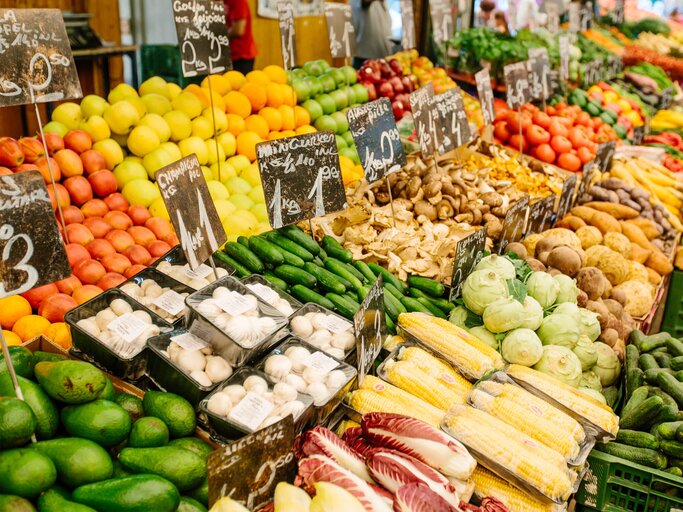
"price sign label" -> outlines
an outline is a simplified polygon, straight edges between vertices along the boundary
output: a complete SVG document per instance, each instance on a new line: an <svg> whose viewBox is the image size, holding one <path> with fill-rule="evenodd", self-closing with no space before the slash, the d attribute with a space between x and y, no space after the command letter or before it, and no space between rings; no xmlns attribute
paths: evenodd
<svg viewBox="0 0 683 512"><path fill-rule="evenodd" d="M83 97L61 11L57 9L0 9L0 87L0 107L6 106L57 101Z"/></svg>
<svg viewBox="0 0 683 512"><path fill-rule="evenodd" d="M204 262L221 246L228 240L211 197L197 157L192 154L157 171L155 177L165 205L168 211L175 230L179 237L181 246L191 269L196 269Z"/></svg>
<svg viewBox="0 0 683 512"><path fill-rule="evenodd" d="M435 104L433 84L429 83L410 94L409 99L414 122L422 154L426 156L435 152L437 143L437 133L436 126L438 115Z"/></svg>
<svg viewBox="0 0 683 512"><path fill-rule="evenodd" d="M582 173L582 178L579 184L576 195L576 199L579 200L589 189L591 185L596 179L600 174L598 163L597 159L587 163L583 166Z"/></svg>
<svg viewBox="0 0 683 512"><path fill-rule="evenodd" d="M608 58L607 70L607 74L608 78L613 78L617 76L623 72L624 65L621 56L615 55L609 55Z"/></svg>
<svg viewBox="0 0 683 512"><path fill-rule="evenodd" d="M550 70L548 74L549 96L557 95L562 93L562 82L560 81L559 70Z"/></svg>
<svg viewBox="0 0 683 512"><path fill-rule="evenodd" d="M485 125L492 125L495 118L494 103L494 98L492 89L490 76L488 68L484 68L475 74L475 79L479 98L481 105Z"/></svg>
<svg viewBox="0 0 683 512"><path fill-rule="evenodd" d="M643 141L645 133L645 126L643 123L643 125L636 127L633 128L633 131L632 144L637 145L641 145Z"/></svg>
<svg viewBox="0 0 683 512"><path fill-rule="evenodd" d="M546 3L547 29L551 34L555 34L559 32L560 26L560 9L558 4L553 2L554 3Z"/></svg>
<svg viewBox="0 0 683 512"><path fill-rule="evenodd" d="M208 458L209 508L221 498L227 496L244 505L250 510L255 510L261 505L272 500L275 487L280 481L293 482L297 472L297 466L294 450L295 432L293 417L289 414L283 420L241 438L211 453Z"/></svg>
<svg viewBox="0 0 683 512"><path fill-rule="evenodd" d="M404 50L412 49L416 47L415 25L414 20L414 13L412 0L400 0L402 28L401 43Z"/></svg>
<svg viewBox="0 0 683 512"><path fill-rule="evenodd" d="M557 195L553 194L552 195L532 203L529 208L529 219L527 225L526 234L539 233L546 229L546 228L551 222L554 211L554 207Z"/></svg>
<svg viewBox="0 0 683 512"><path fill-rule="evenodd" d="M504 221L501 236L498 242L498 253L502 254L506 246L510 243L519 241L525 231L526 218L529 207L529 196L526 195L510 207L507 212Z"/></svg>
<svg viewBox="0 0 683 512"><path fill-rule="evenodd" d="M228 32L223 3L208 0L194 0L190 2L172 1L174 19L181 57L181 69L184 77L191 77L219 73L232 69Z"/></svg>
<svg viewBox="0 0 683 512"><path fill-rule="evenodd" d="M264 191L271 226L276 229L280 227L342 210L347 206L334 134L331 130L259 143L256 147L258 164Z"/></svg>
<svg viewBox="0 0 683 512"><path fill-rule="evenodd" d="M278 15L278 21L280 32L280 40L283 59L283 65L284 69L289 70L293 69L296 65L295 31L294 24L294 8L293 3L289 0L280 0L277 5Z"/></svg>
<svg viewBox="0 0 683 512"><path fill-rule="evenodd" d="M472 135L467 118L461 93L457 88L453 88L435 97L436 105L438 116L438 136L437 140L439 153L442 154L453 150L471 141Z"/></svg>
<svg viewBox="0 0 683 512"><path fill-rule="evenodd" d="M527 103L531 100L528 67L528 61L524 61L513 64L505 65L504 72L507 95L507 104L512 109L518 108Z"/></svg>
<svg viewBox="0 0 683 512"><path fill-rule="evenodd" d="M573 174L568 176L563 183L556 219L558 220L563 218L568 213L572 206L577 180L577 174Z"/></svg>
<svg viewBox="0 0 683 512"><path fill-rule="evenodd" d="M347 4L332 2L325 2L324 9L327 26L330 48L332 58L350 58L356 55L356 47L355 32L352 20L352 13L351 6Z"/></svg>
<svg viewBox="0 0 683 512"><path fill-rule="evenodd" d="M63 279L71 275L71 270L52 208L50 199L41 174L33 171L0 176L0 298L25 292L35 287Z"/></svg>
<svg viewBox="0 0 683 512"><path fill-rule="evenodd" d="M531 76L532 92L532 98L536 100L547 100L549 96L549 86L548 82L549 66L549 60L546 48L530 48L528 51Z"/></svg>
<svg viewBox="0 0 683 512"><path fill-rule="evenodd" d="M624 0L616 0L614 8L611 14L613 22L618 25L623 24L625 20L625 4Z"/></svg>
<svg viewBox="0 0 683 512"><path fill-rule="evenodd" d="M583 76L583 86L588 87L596 83L602 79L602 75L604 64L604 62L599 60L595 60L585 64Z"/></svg>
<svg viewBox="0 0 683 512"><path fill-rule="evenodd" d="M350 130L357 148L368 183L373 183L381 179L388 174L395 172L406 164L406 157L393 114L390 100L386 97L351 109L347 113Z"/></svg>
<svg viewBox="0 0 683 512"><path fill-rule="evenodd" d="M570 2L568 8L569 30L570 32L575 33L579 32L581 29L581 6L579 2Z"/></svg>
<svg viewBox="0 0 683 512"><path fill-rule="evenodd" d="M566 82L569 78L570 45L569 39L569 35L561 35L559 38L560 69L560 80Z"/></svg>
<svg viewBox="0 0 683 512"><path fill-rule="evenodd" d="M358 377L358 382L362 383L364 376L368 374L380 352L387 334L386 325L384 299L384 292L380 275L371 288L355 314L353 319L356 338Z"/></svg>
<svg viewBox="0 0 683 512"><path fill-rule="evenodd" d="M595 163L597 164L599 170L603 172L607 172L611 167L616 147L616 141L611 141L599 144L596 153Z"/></svg>
<svg viewBox="0 0 683 512"><path fill-rule="evenodd" d="M593 28L593 6L592 2L587 2L581 6L580 11L580 25L581 31L586 31Z"/></svg>
<svg viewBox="0 0 683 512"><path fill-rule="evenodd" d="M659 108L659 110L666 109L670 107L673 100L673 87L668 87L661 92L661 98Z"/></svg>
<svg viewBox="0 0 683 512"><path fill-rule="evenodd" d="M459 295L463 284L465 280L473 270L482 258L486 242L486 229L482 228L462 239L458 241L456 245L453 266L453 272L451 280L451 286L450 299L453 299Z"/></svg>
<svg viewBox="0 0 683 512"><path fill-rule="evenodd" d="M442 44L448 41L453 36L453 21L450 2L446 0L432 0L429 2L430 16L432 25L433 37L436 44Z"/></svg>

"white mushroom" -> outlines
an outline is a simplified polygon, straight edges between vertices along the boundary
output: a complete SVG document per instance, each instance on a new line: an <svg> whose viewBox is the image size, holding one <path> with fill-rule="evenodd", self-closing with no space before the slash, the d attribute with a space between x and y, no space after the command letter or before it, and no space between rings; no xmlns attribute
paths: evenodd
<svg viewBox="0 0 683 512"><path fill-rule="evenodd" d="M197 370L190 372L190 377L196 381L200 386L208 387L212 386L213 382L204 371Z"/></svg>
<svg viewBox="0 0 683 512"><path fill-rule="evenodd" d="M282 381L290 372L293 366L292 362L287 356L279 354L274 354L267 358L264 366L265 372L275 380L278 381Z"/></svg>
<svg viewBox="0 0 683 512"><path fill-rule="evenodd" d="M207 409L214 414L219 416L226 417L229 413L233 406L233 403L227 394L220 392L212 395L209 399L207 403Z"/></svg>
<svg viewBox="0 0 683 512"><path fill-rule="evenodd" d="M213 384L214 383L221 382L229 378L232 374L232 368L222 357L216 356L212 356L207 359L205 370L206 374Z"/></svg>
<svg viewBox="0 0 683 512"><path fill-rule="evenodd" d="M247 390L241 385L237 384L232 384L234 385L229 385L222 389L221 393L229 397L232 403L235 404L239 403L247 394Z"/></svg>
<svg viewBox="0 0 683 512"><path fill-rule="evenodd" d="M313 332L313 326L310 320L305 316L296 316L291 319L290 326L294 334L302 338L306 339L310 337Z"/></svg>
<svg viewBox="0 0 683 512"><path fill-rule="evenodd" d="M131 305L123 299L118 298L113 300L110 304L111 309L117 316L121 316L124 314L133 312Z"/></svg>

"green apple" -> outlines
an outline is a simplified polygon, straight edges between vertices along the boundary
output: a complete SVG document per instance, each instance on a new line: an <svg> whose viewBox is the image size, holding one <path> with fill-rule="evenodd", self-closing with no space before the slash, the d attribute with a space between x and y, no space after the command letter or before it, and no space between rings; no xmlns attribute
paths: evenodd
<svg viewBox="0 0 683 512"><path fill-rule="evenodd" d="M334 79L337 87L342 87L340 86L346 85L346 76L341 68L331 68L327 73L331 75Z"/></svg>
<svg viewBox="0 0 683 512"><path fill-rule="evenodd" d="M172 100L173 109L182 111L191 119L193 119L201 114L202 110L203 110L201 101L197 96L189 92L182 92Z"/></svg>
<svg viewBox="0 0 683 512"><path fill-rule="evenodd" d="M178 142L191 136L192 130L191 119L183 112L179 110L173 110L163 115L163 117L171 129L171 134L170 139L175 142Z"/></svg>
<svg viewBox="0 0 683 512"><path fill-rule="evenodd" d="M309 98L311 94L310 82L303 78L295 78L292 83L292 87L295 92L297 99L297 103L301 103Z"/></svg>
<svg viewBox="0 0 683 512"><path fill-rule="evenodd" d="M148 207L157 199L162 198L159 189L152 182L145 179L137 179L131 181L124 186L122 192L123 195L131 205L140 205Z"/></svg>
<svg viewBox="0 0 683 512"><path fill-rule="evenodd" d="M265 204L265 197L263 189L260 184L256 186L247 194L249 198L251 198L255 203L260 204Z"/></svg>
<svg viewBox="0 0 683 512"><path fill-rule="evenodd" d="M150 214L154 217L160 217L170 221L170 216L167 209L162 197L159 197L150 203L149 210Z"/></svg>
<svg viewBox="0 0 683 512"><path fill-rule="evenodd" d="M147 113L140 121L139 126L146 126L154 130L160 142L165 142L169 140L171 133L171 129L167 122L161 115L153 113Z"/></svg>
<svg viewBox="0 0 683 512"><path fill-rule="evenodd" d="M46 133L54 133L59 135L63 137L69 132L69 128L63 124L59 122L55 121L51 121L43 126L43 131Z"/></svg>
<svg viewBox="0 0 683 512"><path fill-rule="evenodd" d="M114 140L121 148L126 148L127 146L127 140L128 134L121 134L111 133L111 134L110 138Z"/></svg>
<svg viewBox="0 0 683 512"><path fill-rule="evenodd" d="M177 160L169 152L162 148L158 147L143 157L143 165L150 180L155 180L155 173L160 169L172 163Z"/></svg>
<svg viewBox="0 0 683 512"><path fill-rule="evenodd" d="M235 177L226 181L226 186L231 195L238 194L248 194L252 187L250 183L244 179L240 177Z"/></svg>
<svg viewBox="0 0 683 512"><path fill-rule="evenodd" d="M200 164L205 165L208 161L208 150L205 141L199 137L195 136L191 136L186 139L182 140L177 144L183 157L185 157L191 154L195 154Z"/></svg>
<svg viewBox="0 0 683 512"><path fill-rule="evenodd" d="M148 126L140 125L133 129L128 136L127 143L128 149L135 155L139 157L143 157L155 149L158 148L161 142L155 130Z"/></svg>
<svg viewBox="0 0 683 512"><path fill-rule="evenodd" d="M235 212L237 207L227 199L218 199L213 201L215 206L220 220L223 222L227 216Z"/></svg>
<svg viewBox="0 0 683 512"><path fill-rule="evenodd" d="M346 142L347 146L353 146L355 145L355 141L350 131L344 133L340 136L342 136Z"/></svg>
<svg viewBox="0 0 683 512"><path fill-rule="evenodd" d="M245 155L236 155L231 157L226 161L236 170L237 174L241 174L242 170L249 166L251 162L249 160Z"/></svg>
<svg viewBox="0 0 683 512"><path fill-rule="evenodd" d="M336 106L336 102L334 100L330 95L326 94L321 94L317 96L316 95L315 99L320 105L323 111L323 114L329 115L337 110Z"/></svg>
<svg viewBox="0 0 683 512"><path fill-rule="evenodd" d="M163 142L160 147L169 153L174 159L174 160L178 160L182 158L182 155L177 145L173 142Z"/></svg>
<svg viewBox="0 0 683 512"><path fill-rule="evenodd" d="M126 159L120 163L115 167L113 172L117 182L118 189L120 190L129 182L136 179L147 179L147 172L142 164Z"/></svg>
<svg viewBox="0 0 683 512"><path fill-rule="evenodd" d="M345 86L339 89L339 90L345 93L347 98L347 102L349 106L357 103L356 94L352 86Z"/></svg>
<svg viewBox="0 0 683 512"><path fill-rule="evenodd" d="M318 131L327 131L327 130L335 132L337 131L337 125L335 121L331 116L327 115L323 115L315 121L314 126Z"/></svg>
<svg viewBox="0 0 683 512"><path fill-rule="evenodd" d="M321 84L324 93L329 93L337 88L337 84L333 75L332 72L326 72L319 76L318 78Z"/></svg>
<svg viewBox="0 0 683 512"><path fill-rule="evenodd" d="M356 102L360 104L367 103L369 98L368 96L368 92L366 88L363 84L354 84L352 87L354 91L355 95Z"/></svg>
<svg viewBox="0 0 683 512"><path fill-rule="evenodd" d="M344 66L340 69L344 74L345 77L343 82L352 85L357 82L357 71L351 66Z"/></svg>
<svg viewBox="0 0 683 512"><path fill-rule="evenodd" d="M81 123L79 128L89 134L93 142L103 140L111 136L111 130L104 118L98 115L89 116L85 121Z"/></svg>
<svg viewBox="0 0 683 512"><path fill-rule="evenodd" d="M223 160L222 162L216 162L210 165L211 175L212 175L211 179L217 180L224 183L231 178L235 177L237 174L233 166Z"/></svg>
<svg viewBox="0 0 683 512"><path fill-rule="evenodd" d="M207 186L212 199L227 199L231 196L225 185L219 181L215 180L207 180Z"/></svg>
<svg viewBox="0 0 683 512"><path fill-rule="evenodd" d="M349 100L346 94L343 90L334 90L328 95L333 99L335 103L336 111L339 111L347 107L349 103Z"/></svg>
<svg viewBox="0 0 683 512"><path fill-rule="evenodd" d="M79 125L83 120L83 115L80 107L78 104L71 102L66 102L57 106L54 110L51 117L52 121L60 122L70 130L78 129Z"/></svg>
<svg viewBox="0 0 683 512"><path fill-rule="evenodd" d="M95 94L91 94L84 97L81 101L80 107L83 117L88 118L92 116L102 116L104 112L109 106L108 102L103 98Z"/></svg>
<svg viewBox="0 0 683 512"><path fill-rule="evenodd" d="M309 86L310 92L310 97L314 97L322 93L323 89L322 84L318 78L314 76L310 76L306 79Z"/></svg>
<svg viewBox="0 0 683 512"><path fill-rule="evenodd" d="M324 113L321 105L315 100L311 99L304 101L302 107L308 112L312 122L319 118Z"/></svg>
<svg viewBox="0 0 683 512"><path fill-rule="evenodd" d="M256 203L247 196L248 195L242 194L234 194L230 196L229 201L233 203L237 208L239 210L249 210Z"/></svg>
<svg viewBox="0 0 683 512"><path fill-rule="evenodd" d="M348 131L349 131L349 126L347 118L345 114L341 112L334 112L330 117L335 121L336 125L336 131L337 135L340 135Z"/></svg>
<svg viewBox="0 0 683 512"><path fill-rule="evenodd" d="M140 85L139 90L140 95L143 96L150 94L158 94L170 99L170 93L167 86L167 82L162 78L158 76L152 76L146 80Z"/></svg>
<svg viewBox="0 0 683 512"><path fill-rule="evenodd" d="M213 131L214 120L215 122L215 132L219 134L226 132L228 128L228 122L227 117L224 111L216 107L211 108L205 108L202 112L201 116L211 122L212 129Z"/></svg>
<svg viewBox="0 0 683 512"><path fill-rule="evenodd" d="M229 132L225 132L218 135L217 139L219 143L223 148L225 155L229 157L233 156L236 152L236 141L235 136Z"/></svg>
<svg viewBox="0 0 683 512"><path fill-rule="evenodd" d="M152 94L147 94L141 97L141 100L145 107L148 113L154 113L162 116L167 112L172 111L172 106L170 100L165 97L158 94L150 93Z"/></svg>
<svg viewBox="0 0 683 512"><path fill-rule="evenodd" d="M257 162L254 162L244 169L243 169L239 176L245 180L253 187L261 186L261 182L260 173Z"/></svg>
<svg viewBox="0 0 683 512"><path fill-rule="evenodd" d="M348 146L344 138L340 135L335 135L335 139L337 148L338 150L342 148L344 148Z"/></svg>
<svg viewBox="0 0 683 512"><path fill-rule="evenodd" d="M213 128L211 121L204 117L200 116L191 121L192 132L192 136L196 136L202 139L202 140L206 140L212 137L214 133Z"/></svg>
<svg viewBox="0 0 683 512"><path fill-rule="evenodd" d="M357 153L353 148L349 147L347 147L339 150L338 152L340 156L345 156L354 161L354 164L358 157Z"/></svg>
<svg viewBox="0 0 683 512"><path fill-rule="evenodd" d="M123 135L129 133L135 125L137 125L140 120L140 116L138 111L132 103L126 100L122 100L111 105L104 113L104 119L109 125L112 132L118 134Z"/></svg>
<svg viewBox="0 0 683 512"><path fill-rule="evenodd" d="M268 223L269 221L267 208L265 204L261 203L256 203L250 208L250 212L255 216L260 223Z"/></svg>
<svg viewBox="0 0 683 512"><path fill-rule="evenodd" d="M214 139L209 139L205 141L207 149L208 155L208 166L218 162L224 162L226 158L224 151L221 145Z"/></svg>
<svg viewBox="0 0 683 512"><path fill-rule="evenodd" d="M110 104L113 104L126 99L139 97L138 92L131 86L124 83L119 84L110 91L107 99Z"/></svg>
<svg viewBox="0 0 683 512"><path fill-rule="evenodd" d="M114 140L110 138L98 141L93 144L93 148L99 152L104 156L107 165L107 169L114 169L117 165L123 161L124 157L123 151L120 145Z"/></svg>
<svg viewBox="0 0 683 512"><path fill-rule="evenodd" d="M138 112L139 117L142 118L147 112L145 104L140 97L132 97L125 100L128 101L135 107Z"/></svg>
<svg viewBox="0 0 683 512"><path fill-rule="evenodd" d="M309 75L317 76L322 74L326 69L317 61L307 61L302 67L305 72Z"/></svg>

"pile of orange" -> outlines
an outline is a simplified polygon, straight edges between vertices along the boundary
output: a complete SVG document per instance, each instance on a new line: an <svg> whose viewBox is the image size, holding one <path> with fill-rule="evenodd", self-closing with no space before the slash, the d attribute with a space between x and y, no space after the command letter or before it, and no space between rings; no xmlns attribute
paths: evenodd
<svg viewBox="0 0 683 512"><path fill-rule="evenodd" d="M0 324L5 341L10 346L22 344L41 334L50 339L67 350L71 345L71 335L68 325L63 322L52 323L42 316L33 314L31 306L28 300L18 295L0 299Z"/></svg>

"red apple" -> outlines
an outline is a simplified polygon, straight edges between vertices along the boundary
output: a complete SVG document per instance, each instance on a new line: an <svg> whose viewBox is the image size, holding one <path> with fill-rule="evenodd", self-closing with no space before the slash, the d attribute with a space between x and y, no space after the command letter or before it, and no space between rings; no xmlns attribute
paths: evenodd
<svg viewBox="0 0 683 512"><path fill-rule="evenodd" d="M399 120L403 117L404 113L404 109L403 104L399 101L393 101L392 104L392 110L395 120Z"/></svg>
<svg viewBox="0 0 683 512"><path fill-rule="evenodd" d="M84 170L82 161L77 153L69 149L65 149L58 151L54 154L54 158L59 165L62 175L65 177L79 176L83 174Z"/></svg>
<svg viewBox="0 0 683 512"><path fill-rule="evenodd" d="M58 288L55 283L51 283L35 288L21 294L30 304L33 309L38 309L42 301L55 294L59 293Z"/></svg>
<svg viewBox="0 0 683 512"><path fill-rule="evenodd" d="M93 235L87 227L82 224L77 223L73 223L66 226L66 233L70 244L76 243L84 246L86 245L95 239Z"/></svg>
<svg viewBox="0 0 683 512"><path fill-rule="evenodd" d="M368 101L373 101L377 99L378 97L377 90L374 84L375 83L366 83L362 84L364 85L368 92Z"/></svg>
<svg viewBox="0 0 683 512"><path fill-rule="evenodd" d="M83 223L84 217L82 213L79 208L73 205L70 205L62 209L62 213L64 217L65 224Z"/></svg>
<svg viewBox="0 0 683 512"><path fill-rule="evenodd" d="M143 226L133 226L127 229L127 231L133 238L137 244L146 247L156 239L155 233L148 228Z"/></svg>
<svg viewBox="0 0 683 512"><path fill-rule="evenodd" d="M120 229L114 229L105 235L105 240L109 241L118 253L123 253L129 248L136 244L132 236L127 232Z"/></svg>
<svg viewBox="0 0 683 512"><path fill-rule="evenodd" d="M62 185L57 182L54 186L51 184L47 184L47 189L50 200L52 205L53 211L57 211L57 204L63 208L65 208L70 205L71 202L69 193L67 189ZM57 192L57 196L55 198L55 188Z"/></svg>
<svg viewBox="0 0 683 512"><path fill-rule="evenodd" d="M153 258L156 259L162 256L171 250L171 246L167 243L162 240L156 240L149 244L147 248Z"/></svg>
<svg viewBox="0 0 683 512"><path fill-rule="evenodd" d="M90 149L80 154L80 157L83 164L84 170L86 175L89 175L99 170L106 169L106 162L104 156L96 150Z"/></svg>
<svg viewBox="0 0 683 512"><path fill-rule="evenodd" d="M65 180L64 184L74 204L80 206L92 199L93 195L91 186L86 178L82 176L74 176Z"/></svg>
<svg viewBox="0 0 683 512"><path fill-rule="evenodd" d="M35 138L31 137L22 137L17 141L24 155L24 162L29 163L33 163L39 158L45 156L45 151L42 142Z"/></svg>
<svg viewBox="0 0 683 512"><path fill-rule="evenodd" d="M64 293L58 293L51 296L42 301L38 310L38 314L44 317L51 322L64 322L64 314L78 306L78 303L70 296Z"/></svg>
<svg viewBox="0 0 683 512"><path fill-rule="evenodd" d="M86 245L86 248L90 254L93 259L100 260L109 255L116 254L116 250L111 243L104 239L96 239Z"/></svg>
<svg viewBox="0 0 683 512"><path fill-rule="evenodd" d="M388 82L381 82L383 83L379 84L378 93L380 96L390 98L388 99L393 99L395 95L394 89L393 89L392 85Z"/></svg>
<svg viewBox="0 0 683 512"><path fill-rule="evenodd" d="M59 292L72 296L73 292L82 286L82 284L76 276L72 275L71 276L56 282Z"/></svg>
<svg viewBox="0 0 683 512"><path fill-rule="evenodd" d="M114 174L108 170L104 169L95 172L88 176L88 180L92 187L95 194L99 197L103 198L117 191L117 183Z"/></svg>
<svg viewBox="0 0 683 512"><path fill-rule="evenodd" d="M171 223L167 220L163 218L159 217L152 217L145 222L145 227L152 231L154 235L157 239L163 240L167 236L173 232L173 227Z"/></svg>
<svg viewBox="0 0 683 512"><path fill-rule="evenodd" d="M53 178L55 182L59 182L61 178L61 173L59 165L55 159L53 158L46 159L45 157L41 157L36 160L35 164L42 176L45 183L51 183Z"/></svg>
<svg viewBox="0 0 683 512"><path fill-rule="evenodd" d="M58 151L64 149L64 142L63 138L59 135L54 133L44 133L44 139L48 149L48 152L51 156Z"/></svg>
<svg viewBox="0 0 683 512"><path fill-rule="evenodd" d="M63 138L65 147L75 152L80 155L82 153L92 148L92 140L89 134L81 130L71 130Z"/></svg>
<svg viewBox="0 0 683 512"><path fill-rule="evenodd" d="M131 205L127 211L128 215L132 220L134 225L143 226L148 219L151 218L151 214L147 208L141 205Z"/></svg>
<svg viewBox="0 0 683 512"><path fill-rule="evenodd" d="M405 89L400 77L396 76L392 77L387 81L389 82L394 90L395 93L398 94L405 92Z"/></svg>
<svg viewBox="0 0 683 512"><path fill-rule="evenodd" d="M82 245L78 243L68 243L65 248L70 265L72 268L82 261L90 258L90 255L87 249Z"/></svg>
<svg viewBox="0 0 683 512"><path fill-rule="evenodd" d="M104 220L111 226L116 229L125 230L134 225L130 217L125 213L121 211L110 211L104 216Z"/></svg>

